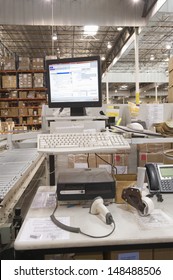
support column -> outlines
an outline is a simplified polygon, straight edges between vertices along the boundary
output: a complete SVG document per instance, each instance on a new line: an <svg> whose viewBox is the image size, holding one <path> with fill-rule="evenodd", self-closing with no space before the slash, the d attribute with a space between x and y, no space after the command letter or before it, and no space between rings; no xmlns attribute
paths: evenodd
<svg viewBox="0 0 173 280"><path fill-rule="evenodd" d="M158 86L156 82L155 85L155 100L157 104L158 98Z"/></svg>
<svg viewBox="0 0 173 280"><path fill-rule="evenodd" d="M139 105L140 103L140 99L139 84L139 40L138 27L135 27L135 86L136 90L135 94L136 100L136 105Z"/></svg>
<svg viewBox="0 0 173 280"><path fill-rule="evenodd" d="M106 80L106 104L109 104L109 90L108 77Z"/></svg>

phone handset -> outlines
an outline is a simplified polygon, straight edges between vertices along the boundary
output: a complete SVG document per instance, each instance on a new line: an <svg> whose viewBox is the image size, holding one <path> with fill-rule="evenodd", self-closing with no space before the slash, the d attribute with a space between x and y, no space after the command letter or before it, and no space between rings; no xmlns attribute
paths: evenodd
<svg viewBox="0 0 173 280"><path fill-rule="evenodd" d="M160 192L160 183L157 168L155 164L151 163L147 163L146 165L145 163L147 177L148 179L148 186L150 191L153 192Z"/></svg>

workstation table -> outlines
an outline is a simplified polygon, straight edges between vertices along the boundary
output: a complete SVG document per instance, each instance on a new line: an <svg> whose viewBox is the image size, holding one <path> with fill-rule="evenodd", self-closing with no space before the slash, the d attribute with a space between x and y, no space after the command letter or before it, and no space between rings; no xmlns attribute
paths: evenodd
<svg viewBox="0 0 173 280"><path fill-rule="evenodd" d="M86 252L100 252L106 253L112 250L122 250L131 249L135 250L142 249L169 248L173 248L173 209L172 204L173 194L163 194L163 202L158 202L156 196L152 198L155 208L152 214L147 217L141 217L135 209L126 204L117 204L113 203L107 206L114 219L116 227L114 232L110 236L103 238L94 238L88 237L79 233L74 233L63 230L54 225L50 218L55 206L55 186L41 186L38 190L16 239L14 245L16 259L44 259L45 254L60 254ZM97 215L93 215L89 213L89 207L84 207L77 205L62 205L56 210L55 215L62 223L75 227L79 227L84 232L91 235L100 236L104 236L111 232L113 225L106 225L102 218Z"/></svg>

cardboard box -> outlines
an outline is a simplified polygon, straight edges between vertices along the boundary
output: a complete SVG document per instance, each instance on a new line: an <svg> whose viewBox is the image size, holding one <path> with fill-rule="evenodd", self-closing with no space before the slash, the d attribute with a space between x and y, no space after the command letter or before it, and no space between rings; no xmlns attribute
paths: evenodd
<svg viewBox="0 0 173 280"><path fill-rule="evenodd" d="M153 259L156 260L173 260L173 248L157 248L159 249L154 249L153 252Z"/></svg>
<svg viewBox="0 0 173 280"><path fill-rule="evenodd" d="M89 168L96 168L96 155L94 154L89 154L88 160L89 164Z"/></svg>
<svg viewBox="0 0 173 280"><path fill-rule="evenodd" d="M18 92L16 91L10 91L9 94L9 98L18 98Z"/></svg>
<svg viewBox="0 0 173 280"><path fill-rule="evenodd" d="M173 56L169 59L168 68L169 72L173 70Z"/></svg>
<svg viewBox="0 0 173 280"><path fill-rule="evenodd" d="M29 91L27 97L28 98L35 98L35 92L33 91Z"/></svg>
<svg viewBox="0 0 173 280"><path fill-rule="evenodd" d="M79 154L73 155L75 154L69 154L68 157L68 168L88 168L88 155L86 154Z"/></svg>
<svg viewBox="0 0 173 280"><path fill-rule="evenodd" d="M5 132L9 132L13 131L14 127L14 122L12 121L8 121L4 122L0 122L0 131L1 133Z"/></svg>
<svg viewBox="0 0 173 280"><path fill-rule="evenodd" d="M31 108L28 109L28 114L31 115L33 115L33 109Z"/></svg>
<svg viewBox="0 0 173 280"><path fill-rule="evenodd" d="M27 116L28 114L28 109L24 107L25 108L19 108L19 116Z"/></svg>
<svg viewBox="0 0 173 280"><path fill-rule="evenodd" d="M173 86L172 86L168 88L168 101L169 103L173 103Z"/></svg>
<svg viewBox="0 0 173 280"><path fill-rule="evenodd" d="M21 70L30 70L30 58L28 57L19 57L19 64L18 69Z"/></svg>
<svg viewBox="0 0 173 280"><path fill-rule="evenodd" d="M153 253L152 249L143 249L139 250L131 250L113 251L109 252L106 254L105 255L105 259L110 260L152 260L153 258Z"/></svg>
<svg viewBox="0 0 173 280"><path fill-rule="evenodd" d="M164 150L171 149L171 145L172 147L171 143L146 143L142 144L138 144L137 146L137 150L140 152L151 153L163 152Z"/></svg>
<svg viewBox="0 0 173 280"><path fill-rule="evenodd" d="M27 98L27 92L25 91L19 91L19 98Z"/></svg>
<svg viewBox="0 0 173 280"><path fill-rule="evenodd" d="M173 164L173 157L170 157L166 155L164 155L163 158L163 163L166 164ZM173 156L173 153L172 154Z"/></svg>
<svg viewBox="0 0 173 280"><path fill-rule="evenodd" d="M65 171L63 170L68 168L68 155L64 154L65 155L62 155L61 154L57 156L56 159L56 166L57 172Z"/></svg>
<svg viewBox="0 0 173 280"><path fill-rule="evenodd" d="M21 73L20 75L19 73L19 88L32 88L32 74L30 73L25 74Z"/></svg>
<svg viewBox="0 0 173 280"><path fill-rule="evenodd" d="M153 163L151 162L159 163L163 163L163 153L147 153L139 152L138 159L138 166L143 167L144 167L146 163Z"/></svg>
<svg viewBox="0 0 173 280"><path fill-rule="evenodd" d="M5 57L4 60L4 70L16 70L16 65L15 58L11 57Z"/></svg>
<svg viewBox="0 0 173 280"><path fill-rule="evenodd" d="M18 107L25 107L25 103L22 101L18 101Z"/></svg>
<svg viewBox="0 0 173 280"><path fill-rule="evenodd" d="M103 260L103 253L101 252L92 252L94 253L90 252L92 253L78 253L74 254L73 259L76 260Z"/></svg>
<svg viewBox="0 0 173 280"><path fill-rule="evenodd" d="M40 69L44 69L44 59L42 58L33 58L32 61L32 69L36 69L36 70Z"/></svg>
<svg viewBox="0 0 173 280"><path fill-rule="evenodd" d="M27 117L27 124L28 124L32 125L33 123L33 117Z"/></svg>
<svg viewBox="0 0 173 280"><path fill-rule="evenodd" d="M1 103L0 101L0 107L3 108L7 108L9 105L9 103L7 102L2 101Z"/></svg>
<svg viewBox="0 0 173 280"><path fill-rule="evenodd" d="M4 75L6 76L2 76L2 88L16 88L17 86L17 84L16 75Z"/></svg>
<svg viewBox="0 0 173 280"><path fill-rule="evenodd" d="M46 93L44 92L37 92L36 94L36 98L46 98Z"/></svg>
<svg viewBox="0 0 173 280"><path fill-rule="evenodd" d="M42 108L39 108L38 111L38 115L41 116L42 112Z"/></svg>
<svg viewBox="0 0 173 280"><path fill-rule="evenodd" d="M34 80L34 88L40 88L44 86L43 83L44 85L43 73L34 73L33 82Z"/></svg>
<svg viewBox="0 0 173 280"><path fill-rule="evenodd" d="M129 158L129 154L128 153L122 154L124 153L118 153L114 155L114 165L116 168L114 169L114 173L119 174L124 174L128 173Z"/></svg>
<svg viewBox="0 0 173 280"><path fill-rule="evenodd" d="M118 174L114 175L114 177L116 182L115 185L116 189L115 194L116 192L115 197L115 203L120 204L122 204L126 202L121 198L122 192L124 188L133 187L136 183L137 179L137 175L135 174Z"/></svg>
<svg viewBox="0 0 173 280"><path fill-rule="evenodd" d="M104 168L109 172L107 173L112 173L113 156L113 155L114 154L96 154L96 167L99 168Z"/></svg>
<svg viewBox="0 0 173 280"><path fill-rule="evenodd" d="M169 85L170 87L173 86L173 68L169 73Z"/></svg>
<svg viewBox="0 0 173 280"><path fill-rule="evenodd" d="M1 116L2 117L8 117L8 109L2 109L0 110Z"/></svg>
<svg viewBox="0 0 173 280"><path fill-rule="evenodd" d="M11 117L18 116L18 112L19 113L17 108L9 108L8 111L8 116Z"/></svg>

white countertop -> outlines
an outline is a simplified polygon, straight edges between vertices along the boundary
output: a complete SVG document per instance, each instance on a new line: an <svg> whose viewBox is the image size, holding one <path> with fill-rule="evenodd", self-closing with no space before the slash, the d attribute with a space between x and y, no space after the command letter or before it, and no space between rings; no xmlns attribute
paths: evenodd
<svg viewBox="0 0 173 280"><path fill-rule="evenodd" d="M173 209L172 202L173 194L163 195L164 201L162 202L157 202L155 196L153 199L155 205L155 209L153 213L159 211L155 217L162 217L163 221L162 222L155 220L155 224L149 223L145 223L145 218L139 215L136 210L124 204L116 204L114 203L108 206L108 208L113 216L116 226L115 231L109 237L103 238L91 238L78 233L71 233L58 228L52 223L49 217L52 212L54 207L43 207L46 196L52 197L55 187L40 187L35 197L32 205L28 213L16 239L14 245L15 250L30 250L39 249L64 248L94 246L124 245L127 244L143 244L173 242ZM69 207L65 206L60 206L56 211L55 216L62 222L74 227L79 227L84 232L93 235L107 235L111 230L113 226L106 225L100 217L89 213L89 208L83 208L80 206L73 206ZM39 208L39 203L42 203L42 208ZM167 219L169 216L170 220Z"/></svg>

